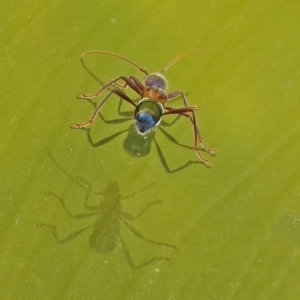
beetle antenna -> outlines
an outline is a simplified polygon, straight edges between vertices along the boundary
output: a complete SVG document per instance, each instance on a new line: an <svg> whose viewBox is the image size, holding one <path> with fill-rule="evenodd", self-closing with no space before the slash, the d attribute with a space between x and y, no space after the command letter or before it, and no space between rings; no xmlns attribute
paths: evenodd
<svg viewBox="0 0 300 300"><path fill-rule="evenodd" d="M122 60L123 60L132 65L138 69L142 72L147 75L149 75L149 72L145 69L141 67L132 61L126 58L121 55L112 52L101 50L90 50L85 52L81 55L81 59L85 56L89 54L93 54L97 53L101 54L105 54L109 55L114 56Z"/></svg>
<svg viewBox="0 0 300 300"><path fill-rule="evenodd" d="M188 49L180 53L169 62L165 65L165 67L159 72L162 74L166 72L170 67L180 59L185 56L192 53L198 53L201 51L198 49L191 48L193 49Z"/></svg>

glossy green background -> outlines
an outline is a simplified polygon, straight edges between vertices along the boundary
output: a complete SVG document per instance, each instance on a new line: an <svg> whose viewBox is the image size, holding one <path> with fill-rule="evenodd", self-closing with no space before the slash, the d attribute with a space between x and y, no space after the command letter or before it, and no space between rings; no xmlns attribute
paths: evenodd
<svg viewBox="0 0 300 300"><path fill-rule="evenodd" d="M300 1L194 1L111 1L3 1L0 12L0 55L1 126L0 163L1 167L0 246L0 299L260 299L299 299L300 261L300 189L299 185L300 75L299 55ZM206 144L219 150L216 157L202 153L214 163L211 169L196 163L176 173L166 173L153 144L150 154L143 158L132 158L122 148L126 132L99 148L91 148L84 131L69 129L71 121L85 121L93 111L91 104L76 99L76 92L95 92L99 85L80 64L79 56L85 50L102 49L120 53L152 71L160 70L172 57L186 48L200 48L200 55L186 56L166 73L171 89L187 91L190 104L199 104L198 122ZM119 239L114 250L104 256L94 252L88 245L89 231L64 244L57 244L50 230L38 227L37 223L57 225L59 237L63 237L85 226L92 224L92 220L74 220L69 217L56 199L45 194L48 190L62 196L68 209L75 214L84 213L85 191L57 168L49 156L49 152L68 173L85 178L98 190L104 190L109 181L116 181L123 196L135 194L133 198L119 199L124 211L136 215L150 202L159 199L164 201L130 224L146 238L176 245L180 251L147 243L131 233L121 222L121 233L135 264L143 263L155 255L172 258L172 264L162 260L136 270L130 268ZM117 75L139 74L124 63L108 57L95 56L86 59L94 73L105 82ZM165 137L160 130L156 130L156 138L171 170L197 158L191 149L178 146ZM97 141L128 128L130 123L107 124L99 118L91 127L92 138ZM183 145L192 145L192 131L189 121L183 119L164 129ZM116 119L117 101L111 100L102 111L106 119ZM93 195L90 200L94 204L104 199Z"/></svg>

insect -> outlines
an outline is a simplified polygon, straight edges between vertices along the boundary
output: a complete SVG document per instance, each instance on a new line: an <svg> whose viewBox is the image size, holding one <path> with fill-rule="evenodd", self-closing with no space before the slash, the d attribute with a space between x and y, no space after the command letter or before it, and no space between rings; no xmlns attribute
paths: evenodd
<svg viewBox="0 0 300 300"><path fill-rule="evenodd" d="M139 213L135 216L130 215L122 210L120 200L129 198L134 196L138 193L121 198L120 191L118 184L113 181L108 183L106 188L101 192L95 191L89 183L85 179L71 176L50 156L58 168L63 172L75 183L86 190L86 194L84 203L84 207L88 212L76 215L69 211L66 206L63 198L52 192L48 192L47 194L58 199L62 207L71 218L76 219L82 219L96 217L96 220L91 224L83 228L78 230L63 238L59 238L56 226L42 223L36 224L39 226L51 229L55 240L59 243L65 243L70 241L91 228L92 232L89 238L89 246L95 251L100 254L106 254L112 252L116 246L117 240L119 238L127 260L130 266L134 269L146 266L157 260L163 260L170 261L170 258L166 257L154 257L138 265L135 264L132 259L130 253L120 232L121 228L121 223L134 235L143 241L164 247L168 247L178 251L175 246L165 243L155 241L146 238L134 228L132 226L128 221L132 221L138 218L143 214L151 207L162 202L163 201L158 200L151 202ZM99 205L90 205L88 202L92 193L103 199Z"/></svg>
<svg viewBox="0 0 300 300"><path fill-rule="evenodd" d="M108 88L112 88L106 97L96 107L92 116L88 121L81 123L71 123L72 128L83 128L94 122L97 115L102 107L112 94L115 94L135 107L134 114L134 120L136 128L139 134L146 135L153 129L160 124L163 116L168 115L173 115L184 116L190 119L193 127L194 137L194 141L193 148L199 158L209 168L211 165L210 161L203 157L198 146L199 144L208 152L213 155L216 154L216 150L209 147L204 143L196 120L195 111L199 109L197 105L189 105L186 95L181 91L175 91L167 92L168 84L164 74L171 66L181 58L194 50L189 50L181 53L167 63L163 69L155 73L149 73L146 69L141 67L134 62L118 54L112 52L100 50L92 50L84 52L81 56L81 60L85 56L91 54L104 54L112 56L125 61L138 69L147 76L142 83L136 76L119 76L105 84L95 94L89 94L79 93L77 98L89 100L99 96ZM177 108L168 106L169 100L177 97L181 97L183 101L183 107ZM138 94L140 100L136 103L123 91L128 87Z"/></svg>

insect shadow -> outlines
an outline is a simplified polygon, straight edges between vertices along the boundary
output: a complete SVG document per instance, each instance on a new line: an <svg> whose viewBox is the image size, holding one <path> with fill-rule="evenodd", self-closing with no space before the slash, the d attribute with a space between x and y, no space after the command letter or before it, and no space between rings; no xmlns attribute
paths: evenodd
<svg viewBox="0 0 300 300"><path fill-rule="evenodd" d="M91 129L89 128L80 128L86 132L89 143L94 147L100 147L104 145L120 135L126 132L128 133L126 138L124 139L123 146L126 152L133 157L143 157L149 154L153 141L155 146L160 160L163 167L167 173L174 173L182 170L186 168L192 164L198 164L202 162L198 161L194 161L190 160L181 166L171 170L163 153L155 137L155 131L153 130L148 133L144 135L139 134L136 128L135 124L131 124L128 129L125 129L109 136L94 143L90 133ZM128 111L121 111L121 107L124 100L120 99L117 112L122 118L115 119L111 120L106 120L100 112L98 114L102 121L108 124L118 124L126 122L130 120L131 122L133 113ZM162 120L161 124L158 128L163 134L163 135L173 143L184 148L193 149L192 147L187 146L180 143L171 135L164 129L161 126L167 127L172 125L182 116L177 116L170 124ZM89 99L88 100L95 108L98 104Z"/></svg>
<svg viewBox="0 0 300 300"><path fill-rule="evenodd" d="M88 212L80 214L73 214L66 206L63 198L53 192L45 193L57 199L66 213L73 219L84 219L94 217L97 219L92 224L78 230L63 238L60 238L57 232L57 226L43 223L38 224L36 226L50 228L55 239L58 243L67 243L86 231L92 229L92 232L89 238L89 246L96 252L100 254L107 254L113 251L116 246L117 239L119 239L125 255L126 260L133 269L141 268L150 264L155 261L160 260L171 262L169 257L154 256L150 259L140 264L135 264L120 232L122 223L135 236L141 240L149 243L163 247L167 247L172 249L178 251L177 247L167 243L159 242L146 238L133 227L129 222L137 219L143 215L149 209L155 205L163 202L158 200L148 203L144 209L134 216L123 211L121 205L121 200L127 199L136 195L140 192L123 197L121 197L119 186L115 181L109 182L104 190L99 192L94 190L88 181L80 177L74 177L67 173L56 161L49 153L51 159L56 166L62 172L80 187L86 190L84 202L84 207ZM99 205L90 205L88 202L92 193L98 195L103 199Z"/></svg>

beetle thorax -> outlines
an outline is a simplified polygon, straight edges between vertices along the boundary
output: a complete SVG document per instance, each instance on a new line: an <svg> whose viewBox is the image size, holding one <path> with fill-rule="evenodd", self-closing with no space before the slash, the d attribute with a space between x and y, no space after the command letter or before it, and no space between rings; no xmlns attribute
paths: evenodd
<svg viewBox="0 0 300 300"><path fill-rule="evenodd" d="M146 77L144 82L145 86L143 93L143 98L148 98L154 101L160 102L164 105L168 98L166 93L165 92L168 86L167 82L163 75L159 73L153 73L155 74L151 74Z"/></svg>

